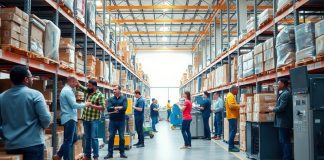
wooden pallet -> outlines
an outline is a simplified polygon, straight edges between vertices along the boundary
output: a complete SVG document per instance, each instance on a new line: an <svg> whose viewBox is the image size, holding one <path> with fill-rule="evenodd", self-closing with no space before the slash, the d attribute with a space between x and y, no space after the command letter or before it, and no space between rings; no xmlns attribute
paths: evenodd
<svg viewBox="0 0 324 160"><path fill-rule="evenodd" d="M75 155L75 156L74 160L83 160L84 156L84 154L82 153L78 154L80 155Z"/></svg>
<svg viewBox="0 0 324 160"><path fill-rule="evenodd" d="M278 68L276 69L279 71L283 71L288 70L295 67L295 63L292 63L288 64L281 66Z"/></svg>
<svg viewBox="0 0 324 160"><path fill-rule="evenodd" d="M67 71L72 72L74 71L74 67L69 66L69 64L67 62L61 61L60 62L59 68L60 68Z"/></svg>
<svg viewBox="0 0 324 160"><path fill-rule="evenodd" d="M76 19L77 23L80 23L78 24L85 28L86 26L86 25L83 20L82 22L81 19L77 18Z"/></svg>
<svg viewBox="0 0 324 160"><path fill-rule="evenodd" d="M2 50L7 51L21 55L26 56L29 54L29 51L15 47L15 46L8 44L2 44L1 46Z"/></svg>
<svg viewBox="0 0 324 160"><path fill-rule="evenodd" d="M254 34L255 34L255 30L251 30L253 31L248 32L246 37L244 41L248 38Z"/></svg>
<svg viewBox="0 0 324 160"><path fill-rule="evenodd" d="M245 81L249 79L256 78L257 75L253 74L255 75L253 75L243 78L243 81Z"/></svg>
<svg viewBox="0 0 324 160"><path fill-rule="evenodd" d="M266 76L266 74L271 74L275 72L275 69L271 69L269 70L268 70L264 72Z"/></svg>
<svg viewBox="0 0 324 160"><path fill-rule="evenodd" d="M259 24L258 29L260 29L269 24L273 19L274 18L268 18L267 20Z"/></svg>
<svg viewBox="0 0 324 160"><path fill-rule="evenodd" d="M316 57L316 62L323 61L324 57L324 54L318 54Z"/></svg>
<svg viewBox="0 0 324 160"><path fill-rule="evenodd" d="M87 30L92 36L97 37L95 34L96 33L92 30L88 29Z"/></svg>
<svg viewBox="0 0 324 160"><path fill-rule="evenodd" d="M278 16L279 15L285 11L294 4L293 3L292 1L287 1L280 9L278 8L276 15Z"/></svg>
<svg viewBox="0 0 324 160"><path fill-rule="evenodd" d="M309 64L314 62L316 60L311 57L307 57L309 58L306 58L298 62L296 62L295 66L305 66Z"/></svg>
<svg viewBox="0 0 324 160"><path fill-rule="evenodd" d="M53 64L58 65L59 63L59 62L49 58L45 57L33 52L28 52L30 53L26 56L31 59L32 59L48 64Z"/></svg>
<svg viewBox="0 0 324 160"><path fill-rule="evenodd" d="M77 74L75 75L84 76L84 73L78 72L74 72Z"/></svg>
<svg viewBox="0 0 324 160"><path fill-rule="evenodd" d="M59 5L62 9L64 11L68 14L73 17L74 15L73 16L73 11L72 11L62 2L60 2Z"/></svg>

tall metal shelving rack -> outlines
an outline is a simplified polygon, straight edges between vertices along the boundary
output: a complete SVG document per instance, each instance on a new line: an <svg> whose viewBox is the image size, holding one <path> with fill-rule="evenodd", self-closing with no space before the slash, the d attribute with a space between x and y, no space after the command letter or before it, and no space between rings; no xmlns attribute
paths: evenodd
<svg viewBox="0 0 324 160"><path fill-rule="evenodd" d="M111 37L109 46L99 41L97 36L89 31L86 19L84 24L77 21L75 13L76 9L76 0L74 0L74 13L69 13L65 10L64 10L60 0L19 0L15 1L9 0L1 0L0 6L17 6L29 15L29 18L33 14L41 18L50 20L61 29L61 37L71 37L77 49L83 49L84 65L84 75L77 74L72 71L70 71L60 68L58 63L48 63L31 58L24 54L18 53L14 51L2 50L0 48L0 64L1 72L8 73L10 68L15 65L19 64L28 66L34 76L45 76L52 80L53 80L53 101L51 105L52 109L52 112L56 113L57 109L57 94L58 96L57 88L58 80L71 75L76 76L79 81L86 83L89 78L85 76L86 74L87 56L90 50L95 57L105 62L109 62L109 71L113 67L120 70L126 70L127 80L132 80L134 88L132 89L138 89L142 91L142 93L147 93L147 98L149 98L150 92L150 87L148 82L144 81L143 77L139 77L136 73L135 69L131 68L119 59L114 53L117 53L117 42L118 36L116 32L116 26L113 28L110 17L110 13L103 7L103 11L101 11L103 25L106 26L115 31L113 34L111 31ZM106 98L110 97L112 93L112 76L110 71L109 74L109 78L108 82L98 82L99 90L103 92ZM53 152L55 155L57 146L56 142L57 118L55 113L54 115L54 121L52 127L52 134ZM126 90L121 91L129 98L134 98L134 94ZM102 0L103 6L111 4L111 0ZM109 15L109 24L106 23L106 15ZM107 32L106 27L104 27L103 36ZM84 0L85 6L86 6L88 0ZM96 10L96 16L100 13ZM121 79L118 83L121 84ZM30 42L28 48L30 49ZM133 61L134 65L135 67L135 61ZM30 30L29 32L29 38L30 36ZM85 13L85 18L87 17Z"/></svg>

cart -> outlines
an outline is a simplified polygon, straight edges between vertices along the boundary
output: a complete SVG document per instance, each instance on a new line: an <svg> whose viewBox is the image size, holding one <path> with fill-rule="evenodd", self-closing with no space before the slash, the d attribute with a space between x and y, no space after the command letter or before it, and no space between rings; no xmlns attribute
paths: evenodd
<svg viewBox="0 0 324 160"><path fill-rule="evenodd" d="M170 118L172 126L171 125L171 129L173 129L173 130L177 128L177 127L181 127L182 123L182 113L178 105L176 104L175 103L172 107Z"/></svg>
<svg viewBox="0 0 324 160"><path fill-rule="evenodd" d="M151 139L154 138L154 135L152 127L150 126L146 123L145 123L143 127L144 137L149 136Z"/></svg>

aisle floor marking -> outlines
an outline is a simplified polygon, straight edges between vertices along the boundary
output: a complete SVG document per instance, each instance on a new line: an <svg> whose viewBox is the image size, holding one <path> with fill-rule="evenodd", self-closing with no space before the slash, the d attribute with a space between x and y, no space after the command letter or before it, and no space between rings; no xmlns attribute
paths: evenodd
<svg viewBox="0 0 324 160"><path fill-rule="evenodd" d="M221 144L216 140L211 140L226 151L228 152L228 151L228 149L224 147L225 146ZM239 155L239 154L233 152L229 152L230 153L232 154L236 157L241 160L246 160L240 156Z"/></svg>

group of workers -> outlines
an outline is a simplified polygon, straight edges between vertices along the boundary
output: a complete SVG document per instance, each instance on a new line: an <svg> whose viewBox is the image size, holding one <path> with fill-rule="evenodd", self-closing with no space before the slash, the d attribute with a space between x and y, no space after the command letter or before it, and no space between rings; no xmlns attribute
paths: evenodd
<svg viewBox="0 0 324 160"><path fill-rule="evenodd" d="M121 94L121 86L115 86L113 90L114 96L108 99L107 107L104 96L97 88L97 81L92 79L88 81L87 87L82 86L75 77L70 76L60 94L61 123L64 127L64 141L58 152L53 158L55 160L69 160L72 147L74 143L78 140L77 131L77 109L83 109L82 117L84 128L85 143L84 154L84 160L90 160L92 154L94 160L98 159L99 155L98 132L99 120L102 112L107 109L110 121L109 126L109 130L108 155L103 158L108 159L113 158L114 141L115 135L118 130L119 138L119 149L121 158L127 158L124 147L125 141L124 137L125 127L125 114L127 107L127 98ZM0 95L0 124L3 133L1 135L5 142L5 149L8 154L22 154L25 160L42 160L44 156L44 129L48 128L51 122L51 116L43 95L39 91L29 88L33 83L33 76L26 66L15 66L10 71L10 79L14 86L1 94ZM288 79L280 79L278 84L279 94L276 105L268 108L269 112L276 112L274 126L278 128L279 136L279 141L282 147L283 159L288 160L292 159L292 145L290 141L291 137L292 123L292 99L291 94L288 88ZM222 133L222 115L224 107L224 103L217 92L213 96L213 102L210 101L208 92L204 92L204 96L203 102L197 109L201 110L203 118L204 128L204 140L211 140L211 132L209 126L209 119L212 111L215 115L215 134L214 139L219 140ZM238 87L234 85L230 89L225 101L226 117L229 122L229 135L228 148L230 152L239 152L239 149L234 147L234 140L237 130L237 123L239 116L239 109L245 104L238 104L235 97L238 92ZM185 99L184 104L180 106L182 113L183 119L181 131L184 141L184 145L181 149L191 149L191 136L190 129L192 105L190 92L184 92L183 97ZM138 134L138 143L134 144L139 148L144 147L144 135L143 131L145 100L141 95L141 91L135 90L136 102L134 106L135 127ZM150 107L150 113L152 121L152 128L154 132L158 132L155 127L158 122L158 116L159 107L156 99L152 99L152 103ZM75 90L85 92L85 103L77 103L75 96ZM167 106L169 120L171 110L171 105Z"/></svg>

